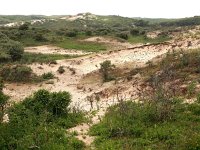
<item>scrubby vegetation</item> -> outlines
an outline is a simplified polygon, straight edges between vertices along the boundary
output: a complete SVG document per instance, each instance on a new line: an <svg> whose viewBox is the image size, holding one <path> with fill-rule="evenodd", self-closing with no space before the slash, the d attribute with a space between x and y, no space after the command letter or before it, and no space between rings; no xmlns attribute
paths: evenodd
<svg viewBox="0 0 200 150"><path fill-rule="evenodd" d="M144 149L186 149L199 149L200 135L199 126L200 128L199 118L200 120L199 111L200 106L199 103L189 104L185 104L181 103L175 98L171 101L164 102L161 98L159 102L145 102L141 103L131 102L123 102L109 109L105 117L101 123L92 127L91 132L92 135L98 136L95 142L97 149L139 149L137 150Z"/></svg>
<svg viewBox="0 0 200 150"><path fill-rule="evenodd" d="M173 92L173 89L167 88L162 81L154 80L154 89L151 94L144 91L142 91L142 95L139 102L129 101L123 101L123 99L120 100L119 104L110 108L109 109L101 123L93 126L89 134L99 137L94 141L97 149L141 149L186 149L199 149L200 136L200 121L199 123L200 115L200 105L198 101L199 96L197 94L197 97L192 104L188 103L183 103L184 99L176 97Z"/></svg>
<svg viewBox="0 0 200 150"><path fill-rule="evenodd" d="M67 92L51 93L45 90L39 90L33 94L33 96L26 98L23 102L16 104L7 110L9 117L9 123L0 123L0 148L3 149L56 149L68 149L72 150L77 149L84 149L84 144L80 141L79 141L72 135L66 132L66 129L76 125L84 120L83 113L77 110L72 111L69 107L71 100L71 95Z"/></svg>
<svg viewBox="0 0 200 150"><path fill-rule="evenodd" d="M103 62L99 65L101 66L100 71L102 74L104 81L105 82L107 82L113 80L114 78L110 73L110 72L115 66L111 64L111 61L107 60Z"/></svg>
<svg viewBox="0 0 200 150"><path fill-rule="evenodd" d="M11 66L7 65L9 66L4 66L0 71L0 75L4 81L17 82L30 82L39 81L40 79L39 77L34 74L31 68L23 65L17 65Z"/></svg>
<svg viewBox="0 0 200 150"><path fill-rule="evenodd" d="M42 78L45 80L53 79L54 78L54 74L53 74L50 72L42 74Z"/></svg>
<svg viewBox="0 0 200 150"><path fill-rule="evenodd" d="M149 87L141 89L139 95L139 102L127 101L120 99L118 104L109 108L103 120L98 124L93 126L90 131L90 134L97 137L95 141L95 145L97 149L152 149L166 149L170 150L175 149L199 149L200 137L200 114L199 91L196 86L199 82L199 73L198 69L199 63L199 50L194 50L189 52L185 52L169 53L160 61L148 63L145 68L138 69L138 68L131 71L131 75L141 74L145 79L144 84ZM187 98L192 99L192 103L185 102ZM187 85L182 87L182 85Z"/></svg>
<svg viewBox="0 0 200 150"><path fill-rule="evenodd" d="M60 66L57 71L61 74L63 74L65 71L64 67L62 66Z"/></svg>
<svg viewBox="0 0 200 150"><path fill-rule="evenodd" d="M11 60L13 61L20 60L23 54L23 49L22 45L18 42L14 41L10 39L5 35L0 32L0 62L5 62Z"/></svg>
<svg viewBox="0 0 200 150"><path fill-rule="evenodd" d="M23 149L66 149L73 150L86 148L84 143L74 137L80 133L68 133L67 129L75 126L87 120L84 113L76 108L70 105L71 99L70 93L66 92L50 92L46 90L40 90L36 92L22 101L15 104L9 104L9 96L3 94L4 82L8 82L5 93L13 90L10 86L11 82L22 83L26 83L44 81L49 89L63 84L54 84L54 82L64 82L65 79L74 81L64 85L70 86L70 90L78 89L78 99L81 91L93 110L93 102L96 102L97 111L92 112L90 117L99 117L100 123L93 126L90 130L90 134L96 138L94 144L95 148L100 150L109 149L113 150L124 149L139 149L194 150L200 149L200 96L199 92L200 76L200 54L199 49L187 51L178 50L177 47L181 48L178 42L181 37L176 37L174 46L169 42L164 42L169 40L186 29L191 35L193 31L188 30L194 25L199 25L200 21L199 17L195 17L182 19L161 19L129 18L117 16L92 16L95 18L90 18L92 14L88 13L84 14L77 14L83 16L78 19L72 20L65 19L66 16L53 16L49 17L41 16L0 16L0 149L4 150ZM141 68L136 68L129 72L132 65L136 66L140 64L132 64L129 66L117 66L117 69L111 62L110 57L102 57L105 61L100 64L99 72L95 71L91 72L88 64L92 63L102 56L97 54L88 57L88 63L83 63L88 70L78 70L81 66L84 59L76 60L71 60L62 64L58 59L64 59L73 58L78 56L54 54L40 54L24 52L24 47L29 46L36 46L49 44L63 48L68 49L82 50L88 52L98 52L105 51L111 46L116 46L117 51L110 51L105 54L120 54L121 47L126 47L131 50L135 49L122 42L127 42L134 44L139 43L157 43L147 45L153 50L155 46L159 52L162 51L162 45L156 47L158 43L167 44L177 50L161 56L153 61L148 61L145 67ZM137 92L138 101L120 99L117 94L118 104L109 108L104 118L100 118L98 110L101 109L101 98L110 98L114 92L119 90L114 88L122 83L122 85L131 83L134 77L142 80L132 84L138 84ZM25 65L32 63L49 63L52 72L47 72L38 77L31 68ZM1 24L16 22L19 22L14 27L1 26ZM93 80L87 83L81 80L86 78L90 72ZM108 38L109 40L105 42L97 37ZM83 140L87 136L81 131ZM39 65L38 69L45 69L45 67ZM104 80L96 82L96 77ZM69 71L73 76L66 77ZM94 84L95 88L90 87L89 83ZM33 19L42 19L35 23ZM89 37L92 42L84 40ZM193 42L190 42L187 48L191 46ZM3 119L8 114L8 120ZM113 80L116 82L103 83ZM143 51L141 57L141 63L143 58ZM121 65L129 65L129 62ZM121 42L118 49L118 42ZM58 73L63 75L55 76ZM197 46L199 41L195 41ZM79 76L81 81L79 86ZM91 37L95 36L94 41ZM94 67L99 68L98 64ZM57 73L54 67L57 67ZM56 78L58 80L49 80ZM63 77L61 81L59 77ZM99 87L98 91L94 91Z"/></svg>

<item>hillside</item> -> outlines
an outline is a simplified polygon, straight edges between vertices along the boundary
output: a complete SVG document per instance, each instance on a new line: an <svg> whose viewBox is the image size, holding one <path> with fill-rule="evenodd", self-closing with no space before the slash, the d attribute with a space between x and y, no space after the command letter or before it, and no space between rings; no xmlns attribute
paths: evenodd
<svg viewBox="0 0 200 150"><path fill-rule="evenodd" d="M176 19L131 18L116 16L101 16L88 13L82 13L75 15L49 16L0 16L0 125L0 149L10 150L15 149L87 149L95 149L99 150L112 149L159 149L164 150L187 149L196 150L200 148L200 130L199 126L200 114L200 83L199 79L200 67L200 34L199 17Z"/></svg>

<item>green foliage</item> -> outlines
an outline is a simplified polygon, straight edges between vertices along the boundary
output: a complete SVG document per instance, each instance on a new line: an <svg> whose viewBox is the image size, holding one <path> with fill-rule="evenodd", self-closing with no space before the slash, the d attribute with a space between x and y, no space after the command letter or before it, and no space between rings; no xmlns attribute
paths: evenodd
<svg viewBox="0 0 200 150"><path fill-rule="evenodd" d="M198 149L199 145L199 136L200 132L199 128L200 122L199 123L200 116L195 113L197 109L190 109L191 105L189 104L185 104L177 103L177 100L174 100L170 105L173 109L174 116L172 119L159 122L161 121L151 120L152 116L157 117L155 113L155 106L150 104L146 102L142 103L130 102L123 102L115 106L110 108L106 114L102 122L98 124L93 126L90 132L93 136L98 136L95 142L97 149L146 149L168 149L172 150L179 149ZM199 108L199 105L194 104L195 107ZM190 138L195 136L196 138ZM189 143L188 139L191 139Z"/></svg>
<svg viewBox="0 0 200 150"><path fill-rule="evenodd" d="M8 53L13 61L16 61L21 59L24 52L24 50L22 46L19 42L10 41L6 46L6 48L8 51Z"/></svg>
<svg viewBox="0 0 200 150"><path fill-rule="evenodd" d="M187 88L188 94L189 98L190 97L195 94L196 83L195 82L191 82L188 86Z"/></svg>
<svg viewBox="0 0 200 150"><path fill-rule="evenodd" d="M139 35L140 31L137 29L133 29L130 31L131 35L135 36Z"/></svg>
<svg viewBox="0 0 200 150"><path fill-rule="evenodd" d="M42 42L46 42L48 40L42 35L44 34L39 33L35 35L34 39L37 41Z"/></svg>
<svg viewBox="0 0 200 150"><path fill-rule="evenodd" d="M1 69L0 74L3 79L3 80L7 81L18 82L28 82L32 81L36 79L36 77L33 73L31 68L23 65L16 65L14 66L6 66Z"/></svg>
<svg viewBox="0 0 200 150"><path fill-rule="evenodd" d="M54 75L50 72L42 74L42 76L41 77L45 80L53 79L54 77Z"/></svg>
<svg viewBox="0 0 200 150"><path fill-rule="evenodd" d="M76 40L70 39L65 39L64 41L56 43L55 45L66 49L70 49L81 50L89 52L94 52L105 51L107 49L105 45L99 43L91 42L81 42Z"/></svg>
<svg viewBox="0 0 200 150"><path fill-rule="evenodd" d="M0 54L0 62L4 62L3 63L7 62L11 60L11 56L10 55L3 51L1 51Z"/></svg>
<svg viewBox="0 0 200 150"><path fill-rule="evenodd" d="M3 119L4 112L6 107L7 101L8 103L9 96L5 95L1 90L0 93L0 125L2 123Z"/></svg>
<svg viewBox="0 0 200 150"><path fill-rule="evenodd" d="M70 112L68 107L71 100L70 94L66 92L52 93L45 90L40 90L37 92L35 92L33 96L26 98L23 102L16 104L10 108L9 108L8 112L9 116L9 122L5 124L0 124L0 132L3 134L0 134L0 149L40 149L44 150L49 149L60 149L62 150L67 149L71 150L80 149L84 149L84 145L83 142L79 141L73 136L67 133L66 134L66 129L76 125L84 120L83 113L79 111L80 112ZM60 110L60 114L54 114L51 107L54 102L54 97L58 103L61 99L61 103L58 105L52 107L56 108Z"/></svg>
<svg viewBox="0 0 200 150"><path fill-rule="evenodd" d="M21 30L25 31L29 29L29 27L30 23L26 22L25 23L19 26L19 30Z"/></svg>
<svg viewBox="0 0 200 150"><path fill-rule="evenodd" d="M128 40L129 37L127 33L123 32L119 33L116 35L116 36L125 40Z"/></svg>
<svg viewBox="0 0 200 150"><path fill-rule="evenodd" d="M2 123L3 119L4 112L6 107L7 101L8 103L9 96L5 95L3 92L4 84L2 78L0 78L0 125Z"/></svg>
<svg viewBox="0 0 200 150"><path fill-rule="evenodd" d="M71 101L71 95L69 93L65 92L60 92L56 93L52 93L51 98L52 99L50 103L49 102L49 107L53 115L58 116L62 115L62 114L66 113L67 109L68 106Z"/></svg>
<svg viewBox="0 0 200 150"><path fill-rule="evenodd" d="M67 32L66 35L66 36L71 37L76 37L77 35L78 34L74 31L69 31L71 32Z"/></svg>
<svg viewBox="0 0 200 150"><path fill-rule="evenodd" d="M5 62L11 59L14 61L21 59L21 58L23 54L24 50L21 44L18 42L11 40L5 35L1 33L0 34L0 38L1 36L0 43L0 58L1 62Z"/></svg>
<svg viewBox="0 0 200 150"><path fill-rule="evenodd" d="M107 60L103 62L99 65L101 66L100 71L101 72L103 76L104 82L106 82L110 81L114 79L110 74L110 72L114 67L114 65L112 65L110 60Z"/></svg>

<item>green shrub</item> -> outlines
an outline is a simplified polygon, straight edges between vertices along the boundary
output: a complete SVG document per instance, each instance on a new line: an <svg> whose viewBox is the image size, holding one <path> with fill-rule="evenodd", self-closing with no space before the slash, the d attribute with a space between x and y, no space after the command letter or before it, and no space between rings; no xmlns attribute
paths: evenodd
<svg viewBox="0 0 200 150"><path fill-rule="evenodd" d="M67 109L67 106L68 108L70 101L71 103L71 95L67 92L61 92L55 93L55 92L51 94L51 99L52 99L49 104L50 112L52 112L53 115L59 116L65 113L66 113Z"/></svg>
<svg viewBox="0 0 200 150"><path fill-rule="evenodd" d="M24 30L25 31L29 29L29 27L30 23L26 22L25 23L19 26L19 30Z"/></svg>
<svg viewBox="0 0 200 150"><path fill-rule="evenodd" d="M114 67L114 65L112 65L110 60L107 60L103 62L99 65L101 66L100 71L103 75L104 82L106 82L110 81L114 79L110 74L110 72Z"/></svg>
<svg viewBox="0 0 200 150"><path fill-rule="evenodd" d="M125 40L128 40L128 34L123 32L116 35L116 36Z"/></svg>
<svg viewBox="0 0 200 150"><path fill-rule="evenodd" d="M187 87L188 96L190 97L195 94L196 83L195 82L191 82Z"/></svg>
<svg viewBox="0 0 200 150"><path fill-rule="evenodd" d="M54 77L54 75L50 72L42 74L42 76L41 77L45 80L53 79Z"/></svg>
<svg viewBox="0 0 200 150"><path fill-rule="evenodd" d="M77 35L78 34L74 31L68 31L66 34L66 36L71 37L76 37Z"/></svg>
<svg viewBox="0 0 200 150"><path fill-rule="evenodd" d="M23 65L17 65L13 66L6 66L1 69L0 74L3 79L7 81L18 82L27 82L34 81L36 79L36 75L34 75L31 68Z"/></svg>
<svg viewBox="0 0 200 150"><path fill-rule="evenodd" d="M0 33L0 39L1 37L0 42L0 62L4 62L9 60L12 59L14 61L16 61L22 58L22 57L24 50L21 44L18 42L11 40L6 36L4 34Z"/></svg>
<svg viewBox="0 0 200 150"><path fill-rule="evenodd" d="M0 125L3 120L3 117L7 102L8 102L9 96L5 95L1 90L0 93Z"/></svg>
<svg viewBox="0 0 200 150"><path fill-rule="evenodd" d="M139 35L140 31L137 29L133 29L130 31L131 35L135 36Z"/></svg>
<svg viewBox="0 0 200 150"><path fill-rule="evenodd" d="M66 129L74 126L84 121L83 113L79 111L76 113L68 111L69 104L71 100L70 94L67 92L51 93L45 90L39 90L32 95L34 96L27 97L25 100L10 107L7 112L9 116L9 122L5 124L0 123L0 148L3 149L64 149L68 149L72 150L77 149L84 149L84 143L78 140L73 136L68 133L66 133ZM61 114L54 114L51 107L55 97L57 104L53 105L53 108L62 111ZM59 124L60 120L65 123L61 125Z"/></svg>
<svg viewBox="0 0 200 150"><path fill-rule="evenodd" d="M19 42L10 41L6 46L8 51L8 53L13 61L16 61L21 59L23 55L24 51L23 47L22 46Z"/></svg>
<svg viewBox="0 0 200 150"><path fill-rule="evenodd" d="M149 102L145 102L139 103L129 101L127 102L122 102L108 109L108 111L102 121L98 124L93 126L90 131L90 135L97 136L95 143L96 149L104 149L105 147L111 149L168 149L176 150L177 149L188 149L190 146L190 149L198 149L199 145L199 137L196 135L200 135L199 124L200 126L199 117L199 105L195 104L184 104L180 103L175 99L171 105L174 116L172 119L168 119L161 121L156 119L157 116L155 108L156 109L155 105L150 105ZM190 138L194 136L195 138Z"/></svg>
<svg viewBox="0 0 200 150"><path fill-rule="evenodd" d="M36 34L34 38L35 40L40 42L44 42L49 41L42 35L44 34L39 33L37 34Z"/></svg>
<svg viewBox="0 0 200 150"><path fill-rule="evenodd" d="M5 52L3 51L1 51L0 54L0 62L2 63L3 61L3 63L7 62L11 60L11 56Z"/></svg>

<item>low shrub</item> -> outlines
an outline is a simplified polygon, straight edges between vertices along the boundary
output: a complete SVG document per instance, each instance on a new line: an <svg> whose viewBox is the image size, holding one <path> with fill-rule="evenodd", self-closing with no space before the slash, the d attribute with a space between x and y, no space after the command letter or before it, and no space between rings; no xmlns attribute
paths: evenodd
<svg viewBox="0 0 200 150"><path fill-rule="evenodd" d="M5 124L0 123L0 148L3 149L68 149L72 150L77 149L84 149L85 147L84 143L80 141L73 136L66 132L66 128L67 129L76 125L84 121L83 113L79 111L79 113L69 112L69 105L71 101L71 97L69 93L65 92L51 93L45 90L40 90L35 92L32 96L28 97L20 103L15 104L8 109L9 122Z"/></svg>
<svg viewBox="0 0 200 150"><path fill-rule="evenodd" d="M60 66L57 71L61 74L63 74L65 71L64 67L62 66Z"/></svg>
<svg viewBox="0 0 200 150"><path fill-rule="evenodd" d="M6 66L1 69L0 74L3 79L3 80L7 81L16 82L29 82L33 81L37 79L37 77L33 72L31 68L23 65L16 65L14 66Z"/></svg>
<svg viewBox="0 0 200 150"><path fill-rule="evenodd" d="M100 71L101 72L103 76L104 82L107 82L113 80L114 78L111 74L110 76L110 71L116 66L112 65L110 60L107 60L103 62L99 65L101 66Z"/></svg>
<svg viewBox="0 0 200 150"><path fill-rule="evenodd" d="M50 72L46 73L45 73L40 76L45 80L53 79L54 77L54 75Z"/></svg>

